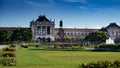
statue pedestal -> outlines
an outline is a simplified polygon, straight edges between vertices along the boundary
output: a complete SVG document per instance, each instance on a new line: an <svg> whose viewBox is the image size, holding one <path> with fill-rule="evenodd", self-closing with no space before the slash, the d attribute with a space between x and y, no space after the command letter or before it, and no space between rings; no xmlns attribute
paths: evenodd
<svg viewBox="0 0 120 68"><path fill-rule="evenodd" d="M106 44L114 44L114 40L109 37L110 38L106 40Z"/></svg>

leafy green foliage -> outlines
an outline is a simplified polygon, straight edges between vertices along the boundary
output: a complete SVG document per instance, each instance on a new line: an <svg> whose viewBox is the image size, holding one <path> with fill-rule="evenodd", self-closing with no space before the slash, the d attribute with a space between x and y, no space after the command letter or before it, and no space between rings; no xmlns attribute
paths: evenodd
<svg viewBox="0 0 120 68"><path fill-rule="evenodd" d="M101 44L100 46L95 49L95 51L120 51L120 44Z"/></svg>
<svg viewBox="0 0 120 68"><path fill-rule="evenodd" d="M82 68L119 68L120 66L120 61L117 60L113 62L113 63L109 61L103 61L99 62L101 61L96 62L92 62L87 64L83 63L82 66ZM80 68L81 68L81 67L80 66Z"/></svg>
<svg viewBox="0 0 120 68"><path fill-rule="evenodd" d="M1 51L0 52L0 65L5 66L15 66L16 64L16 50L15 45L13 45L7 48L5 48Z"/></svg>
<svg viewBox="0 0 120 68"><path fill-rule="evenodd" d="M10 40L10 33L6 31L0 31L0 43L7 42L11 41Z"/></svg>
<svg viewBox="0 0 120 68"><path fill-rule="evenodd" d="M7 66L15 66L16 64L16 59L13 57L4 57L0 58L0 65Z"/></svg>
<svg viewBox="0 0 120 68"><path fill-rule="evenodd" d="M20 28L19 28L15 30L12 35L12 41L28 41L26 42L31 41L32 41L33 35L32 36L32 31L28 29Z"/></svg>
<svg viewBox="0 0 120 68"><path fill-rule="evenodd" d="M97 43L98 44L99 43L103 43L107 40L105 39L108 39L108 35L104 32L100 31L95 31L97 32L93 32L89 34L89 35L85 37L86 40L96 44Z"/></svg>

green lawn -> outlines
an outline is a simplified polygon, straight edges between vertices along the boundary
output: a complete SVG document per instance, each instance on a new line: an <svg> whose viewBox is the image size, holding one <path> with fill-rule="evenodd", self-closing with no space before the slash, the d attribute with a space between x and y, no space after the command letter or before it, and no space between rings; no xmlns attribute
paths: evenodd
<svg viewBox="0 0 120 68"><path fill-rule="evenodd" d="M17 66L13 67L16 68L77 68L79 64L84 63L92 62L101 61L109 60L110 61L120 60L120 53L118 52L98 52L82 51L56 51L40 50L31 50L32 47L29 48L25 48L17 47ZM12 66L11 68L13 68Z"/></svg>

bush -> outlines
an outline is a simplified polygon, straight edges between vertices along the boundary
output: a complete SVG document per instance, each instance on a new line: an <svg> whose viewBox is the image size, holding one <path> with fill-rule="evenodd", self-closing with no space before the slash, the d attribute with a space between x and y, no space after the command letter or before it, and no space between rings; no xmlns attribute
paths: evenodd
<svg viewBox="0 0 120 68"><path fill-rule="evenodd" d="M16 65L16 51L15 53L16 50L15 45L13 45L7 48L4 48L3 51L0 52L0 65L5 66L12 66Z"/></svg>
<svg viewBox="0 0 120 68"><path fill-rule="evenodd" d="M14 57L4 57L0 58L0 65L5 66L15 66L16 64L16 58Z"/></svg>
<svg viewBox="0 0 120 68"><path fill-rule="evenodd" d="M0 52L0 54L4 57L9 57L7 56L12 57L16 57L16 53L14 52L7 51L4 51Z"/></svg>
<svg viewBox="0 0 120 68"><path fill-rule="evenodd" d="M117 60L113 62L113 63L109 61L100 61L102 62L99 61L95 63L96 62L86 63L88 64L82 63L82 68L120 68L120 61ZM78 66L81 68L80 65Z"/></svg>
<svg viewBox="0 0 120 68"><path fill-rule="evenodd" d="M38 48L40 46L36 45L35 47Z"/></svg>
<svg viewBox="0 0 120 68"><path fill-rule="evenodd" d="M103 44L98 47L94 49L98 50L96 51L120 51L120 44Z"/></svg>
<svg viewBox="0 0 120 68"><path fill-rule="evenodd" d="M7 49L9 49L9 51L16 51L16 48L11 47Z"/></svg>
<svg viewBox="0 0 120 68"><path fill-rule="evenodd" d="M9 48L6 48L2 51L16 51L16 48L11 48L13 47Z"/></svg>
<svg viewBox="0 0 120 68"><path fill-rule="evenodd" d="M21 47L26 48L28 48L28 45L21 45Z"/></svg>
<svg viewBox="0 0 120 68"><path fill-rule="evenodd" d="M116 68L120 67L120 61L116 60L114 63L114 64Z"/></svg>
<svg viewBox="0 0 120 68"><path fill-rule="evenodd" d="M17 46L15 45L11 45L9 46L15 48Z"/></svg>

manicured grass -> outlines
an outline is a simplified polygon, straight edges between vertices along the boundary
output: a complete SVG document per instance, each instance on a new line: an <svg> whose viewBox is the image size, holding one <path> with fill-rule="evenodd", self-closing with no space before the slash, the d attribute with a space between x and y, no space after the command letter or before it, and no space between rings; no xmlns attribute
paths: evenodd
<svg viewBox="0 0 120 68"><path fill-rule="evenodd" d="M120 53L118 52L98 52L82 51L57 51L41 50L31 50L31 48L36 48L34 47L25 48L17 47L17 65L14 67L10 67L13 68L77 68L79 64L92 62L103 61L107 60L112 61L112 62L116 60L120 60ZM10 68L9 66L8 68Z"/></svg>

